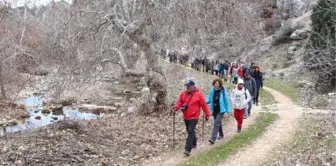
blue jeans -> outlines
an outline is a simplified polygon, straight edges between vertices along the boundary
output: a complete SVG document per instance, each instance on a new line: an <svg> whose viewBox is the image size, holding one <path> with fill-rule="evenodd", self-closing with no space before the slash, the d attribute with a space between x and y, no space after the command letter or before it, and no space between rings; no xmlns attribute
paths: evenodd
<svg viewBox="0 0 336 166"><path fill-rule="evenodd" d="M224 76L224 79L227 79L228 75L228 70L225 69L223 70L224 74L223 72Z"/></svg>
<svg viewBox="0 0 336 166"><path fill-rule="evenodd" d="M245 109L245 111L244 116L248 116L248 115L251 111L253 103L252 104L253 100L252 99L249 103L248 101L247 109Z"/></svg>

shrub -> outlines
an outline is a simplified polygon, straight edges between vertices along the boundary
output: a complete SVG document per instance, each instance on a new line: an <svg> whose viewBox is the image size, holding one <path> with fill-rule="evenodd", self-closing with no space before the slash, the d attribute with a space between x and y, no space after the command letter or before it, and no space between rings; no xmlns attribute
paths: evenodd
<svg viewBox="0 0 336 166"><path fill-rule="evenodd" d="M312 21L312 28L313 32L308 43L306 47L306 52L304 60L306 67L311 71L318 75L318 78L316 86L318 90L325 92L335 89L336 83L336 62L335 58L336 50L336 41L335 37L336 21L336 1L330 0L319 0L317 6L313 8L313 13L311 17Z"/></svg>

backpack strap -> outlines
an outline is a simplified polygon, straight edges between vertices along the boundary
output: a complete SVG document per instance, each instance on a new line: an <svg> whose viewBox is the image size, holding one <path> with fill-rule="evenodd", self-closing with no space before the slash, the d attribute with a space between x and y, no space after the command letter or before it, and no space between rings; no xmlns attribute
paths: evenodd
<svg viewBox="0 0 336 166"><path fill-rule="evenodd" d="M245 92L245 99L247 100L246 88L244 86Z"/></svg>

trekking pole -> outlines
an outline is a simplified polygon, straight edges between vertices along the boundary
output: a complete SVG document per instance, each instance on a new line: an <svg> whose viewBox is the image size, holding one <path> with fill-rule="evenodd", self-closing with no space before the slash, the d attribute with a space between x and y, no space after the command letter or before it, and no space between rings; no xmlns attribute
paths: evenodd
<svg viewBox="0 0 336 166"><path fill-rule="evenodd" d="M204 112L202 115L202 141L204 141L204 121L205 117L204 116Z"/></svg>
<svg viewBox="0 0 336 166"><path fill-rule="evenodd" d="M173 150L175 147L175 111L173 110L172 109L173 113Z"/></svg>

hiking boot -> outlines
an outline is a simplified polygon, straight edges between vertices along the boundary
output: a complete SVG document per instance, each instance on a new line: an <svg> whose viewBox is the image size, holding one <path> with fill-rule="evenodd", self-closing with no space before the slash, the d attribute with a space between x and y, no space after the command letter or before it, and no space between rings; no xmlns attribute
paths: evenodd
<svg viewBox="0 0 336 166"><path fill-rule="evenodd" d="M210 144L214 144L215 142L213 140L209 140Z"/></svg>
<svg viewBox="0 0 336 166"><path fill-rule="evenodd" d="M223 136L220 136L217 138L218 140L223 139Z"/></svg>
<svg viewBox="0 0 336 166"><path fill-rule="evenodd" d="M250 114L252 113L248 112L248 116L252 115Z"/></svg>
<svg viewBox="0 0 336 166"><path fill-rule="evenodd" d="M185 150L183 154L187 157L190 156L190 152L186 151Z"/></svg>
<svg viewBox="0 0 336 166"><path fill-rule="evenodd" d="M240 133L241 131L241 129L237 129L237 132Z"/></svg>
<svg viewBox="0 0 336 166"><path fill-rule="evenodd" d="M247 117L248 116L244 115L244 119L247 119Z"/></svg>

